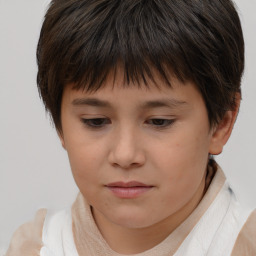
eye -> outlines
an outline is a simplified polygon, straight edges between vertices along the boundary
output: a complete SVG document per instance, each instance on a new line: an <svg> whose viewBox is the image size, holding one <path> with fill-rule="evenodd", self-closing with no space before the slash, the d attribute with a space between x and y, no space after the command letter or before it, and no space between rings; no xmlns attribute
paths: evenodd
<svg viewBox="0 0 256 256"><path fill-rule="evenodd" d="M153 119L150 119L146 122L150 125L154 126L158 128L164 128L169 126L173 124L176 121L173 119L166 119L157 118Z"/></svg>
<svg viewBox="0 0 256 256"><path fill-rule="evenodd" d="M86 119L82 118L81 120L84 124L90 128L97 129L97 128L101 128L110 123L110 120L106 118L100 118Z"/></svg>

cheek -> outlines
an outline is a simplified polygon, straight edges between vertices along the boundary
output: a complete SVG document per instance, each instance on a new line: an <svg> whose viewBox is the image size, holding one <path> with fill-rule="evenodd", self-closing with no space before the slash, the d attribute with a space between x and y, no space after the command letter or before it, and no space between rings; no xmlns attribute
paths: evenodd
<svg viewBox="0 0 256 256"><path fill-rule="evenodd" d="M75 180L79 188L80 188L94 181L99 179L99 167L102 165L103 153L100 147L91 143L83 143L81 140L79 143L75 143L69 144L67 142L67 147L66 147L69 159L72 172Z"/></svg>
<svg viewBox="0 0 256 256"><path fill-rule="evenodd" d="M187 133L183 133L179 136L175 136L175 138L168 143L168 140L160 149L154 153L155 165L157 170L162 170L163 178L166 185L165 188L167 190L172 190L172 195L180 195L181 198L189 197L191 193L195 191L204 176L207 164L208 158L208 148L207 136L197 134L197 136L189 136L188 132L185 136L183 135Z"/></svg>
<svg viewBox="0 0 256 256"><path fill-rule="evenodd" d="M192 134L191 136L183 132L180 136L176 134L175 138L170 139L166 139L164 144L157 146L154 154L158 164L160 164L166 169L172 168L175 170L177 169L185 171L193 167L205 165L207 163L208 153L208 140L207 136L200 135L196 135Z"/></svg>

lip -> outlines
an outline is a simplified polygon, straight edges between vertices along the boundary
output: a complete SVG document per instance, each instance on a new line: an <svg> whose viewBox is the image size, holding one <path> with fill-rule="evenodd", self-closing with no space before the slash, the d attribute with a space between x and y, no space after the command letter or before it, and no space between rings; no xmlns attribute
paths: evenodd
<svg viewBox="0 0 256 256"><path fill-rule="evenodd" d="M121 187L125 188L134 187L148 187L151 185L147 185L143 183L136 181L131 181L127 182L117 181L119 182L115 182L107 184L107 187Z"/></svg>
<svg viewBox="0 0 256 256"><path fill-rule="evenodd" d="M124 182L120 181L119 182L115 182L107 184L105 187L106 187L116 196L120 198L129 199L136 198L151 190L154 186L145 184L137 181Z"/></svg>

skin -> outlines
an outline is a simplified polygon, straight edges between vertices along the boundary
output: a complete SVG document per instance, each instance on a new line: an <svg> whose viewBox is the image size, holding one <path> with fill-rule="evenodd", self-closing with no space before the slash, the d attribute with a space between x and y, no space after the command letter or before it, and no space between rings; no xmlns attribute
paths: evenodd
<svg viewBox="0 0 256 256"><path fill-rule="evenodd" d="M219 154L230 135L235 119L238 110L228 111L222 121L216 127L210 128L206 107L202 97L197 88L191 81L184 84L172 77L172 88L167 88L160 79L156 79L159 88L149 81L149 90L144 85L139 89L136 85L123 88L121 76L115 79L108 78L104 87L93 93L72 89L72 84L66 86L63 96L61 110L62 129L60 137L63 146L67 151L74 178L83 196L92 207L96 223L104 238L112 249L118 253L129 254L140 253L153 247L162 241L178 226L186 219L199 203L204 194L206 170L209 154ZM115 195L106 185L119 181L125 182L132 181L142 182L151 188L134 198L121 198ZM102 101L106 102L108 106L101 106Z"/></svg>

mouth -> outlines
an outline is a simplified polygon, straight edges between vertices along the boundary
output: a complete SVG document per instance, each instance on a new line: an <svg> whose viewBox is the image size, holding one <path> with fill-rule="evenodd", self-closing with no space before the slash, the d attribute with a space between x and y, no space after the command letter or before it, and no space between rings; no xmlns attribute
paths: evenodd
<svg viewBox="0 0 256 256"><path fill-rule="evenodd" d="M108 184L105 187L109 189L114 195L120 198L129 199L136 198L147 192L151 190L154 186L145 184L140 182L134 181L130 181L132 182L116 182Z"/></svg>

